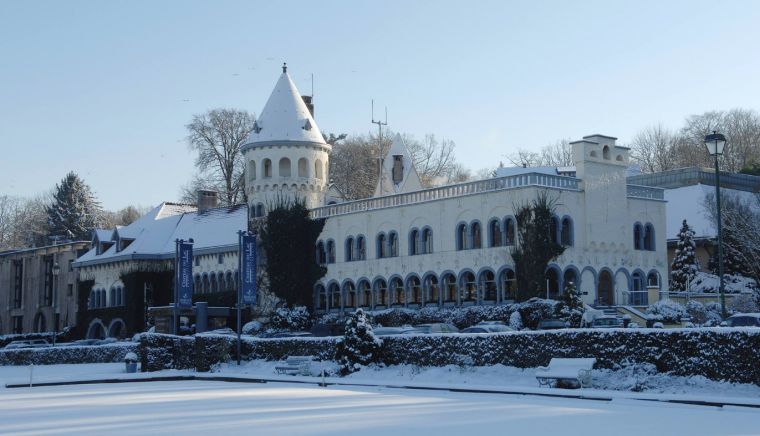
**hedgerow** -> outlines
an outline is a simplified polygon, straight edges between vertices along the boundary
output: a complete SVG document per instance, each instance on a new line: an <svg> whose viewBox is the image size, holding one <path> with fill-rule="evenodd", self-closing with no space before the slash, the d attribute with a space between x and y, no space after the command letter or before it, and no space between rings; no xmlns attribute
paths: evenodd
<svg viewBox="0 0 760 436"><path fill-rule="evenodd" d="M0 351L0 366L7 366L14 365L18 366L35 365L72 364L107 363L123 362L126 353L138 351L138 343L123 343L110 345L92 346L58 346L54 347L5 350Z"/></svg>

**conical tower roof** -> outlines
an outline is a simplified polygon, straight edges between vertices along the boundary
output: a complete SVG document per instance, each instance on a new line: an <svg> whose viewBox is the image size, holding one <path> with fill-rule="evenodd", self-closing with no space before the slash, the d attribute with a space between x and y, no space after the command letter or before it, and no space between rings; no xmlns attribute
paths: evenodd
<svg viewBox="0 0 760 436"><path fill-rule="evenodd" d="M254 147L269 145L282 145L311 144L331 148L325 141L322 135L295 85L287 72L287 66L283 66L283 72L279 78L263 110L258 117L246 144L243 146L243 150Z"/></svg>

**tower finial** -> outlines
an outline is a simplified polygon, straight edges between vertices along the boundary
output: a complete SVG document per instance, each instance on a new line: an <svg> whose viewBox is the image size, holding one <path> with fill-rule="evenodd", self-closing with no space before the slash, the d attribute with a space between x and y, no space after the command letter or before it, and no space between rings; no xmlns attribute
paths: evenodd
<svg viewBox="0 0 760 436"><path fill-rule="evenodd" d="M283 73L286 73L287 71L287 64L285 63L283 63Z"/></svg>

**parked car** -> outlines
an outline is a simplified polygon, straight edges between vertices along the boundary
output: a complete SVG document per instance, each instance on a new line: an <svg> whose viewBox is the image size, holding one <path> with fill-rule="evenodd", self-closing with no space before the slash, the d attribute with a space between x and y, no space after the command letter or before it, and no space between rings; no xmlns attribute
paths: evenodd
<svg viewBox="0 0 760 436"><path fill-rule="evenodd" d="M260 338L270 338L278 332L261 332L257 334L253 337Z"/></svg>
<svg viewBox="0 0 760 436"><path fill-rule="evenodd" d="M418 330L422 333L430 334L431 333L458 333L460 332L458 328L451 324L439 323L432 323L430 324L423 324L415 325L414 328Z"/></svg>
<svg viewBox="0 0 760 436"><path fill-rule="evenodd" d="M310 330L311 334L316 337L339 336L344 336L345 332L345 323L338 323L330 324L322 323L320 324L314 324Z"/></svg>
<svg viewBox="0 0 760 436"><path fill-rule="evenodd" d="M737 314L732 316L728 318L726 322L729 327L760 327L760 313L746 313L742 314Z"/></svg>
<svg viewBox="0 0 760 436"><path fill-rule="evenodd" d="M16 341L13 341L7 345L2 349L6 350L19 349L30 348L34 348L30 341L26 340L20 340Z"/></svg>
<svg viewBox="0 0 760 436"><path fill-rule="evenodd" d="M44 339L33 339L29 341L31 345L35 348L44 348L51 347L52 345Z"/></svg>
<svg viewBox="0 0 760 436"><path fill-rule="evenodd" d="M237 336L237 332L236 332L230 328L226 327L228 328L223 328L212 330L205 333L224 335Z"/></svg>
<svg viewBox="0 0 760 436"><path fill-rule="evenodd" d="M89 346L100 345L98 344L102 341L101 340L95 339L84 339L82 340L78 340L73 342L62 344L60 345L63 346Z"/></svg>
<svg viewBox="0 0 760 436"><path fill-rule="evenodd" d="M624 324L621 320L616 317L612 316L602 316L594 319L589 328L596 329L623 328Z"/></svg>
<svg viewBox="0 0 760 436"><path fill-rule="evenodd" d="M488 324L484 325L483 324L479 324L476 326L469 327L461 331L461 333L499 333L510 332L517 331L513 328L508 326L495 324L493 325Z"/></svg>
<svg viewBox="0 0 760 436"><path fill-rule="evenodd" d="M537 330L552 330L565 329L566 325L564 321L559 319L541 319L536 329Z"/></svg>
<svg viewBox="0 0 760 436"><path fill-rule="evenodd" d="M422 333L421 331L415 328L409 326L407 327L378 327L373 329L374 334L377 336L383 336L394 335L409 334Z"/></svg>
<svg viewBox="0 0 760 436"><path fill-rule="evenodd" d="M485 325L496 325L507 326L507 324L503 321L489 320L485 320L478 323L478 326Z"/></svg>
<svg viewBox="0 0 760 436"><path fill-rule="evenodd" d="M292 338L309 337L313 337L314 335L312 333L308 332L278 332L271 336L273 338Z"/></svg>

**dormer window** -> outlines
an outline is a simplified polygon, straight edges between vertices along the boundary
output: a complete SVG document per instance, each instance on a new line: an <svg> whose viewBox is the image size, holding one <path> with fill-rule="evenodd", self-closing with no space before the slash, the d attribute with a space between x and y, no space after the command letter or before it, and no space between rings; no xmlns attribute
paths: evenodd
<svg viewBox="0 0 760 436"><path fill-rule="evenodd" d="M305 119L303 123L302 129L307 131L311 131L313 127L309 119Z"/></svg>
<svg viewBox="0 0 760 436"><path fill-rule="evenodd" d="M393 164L392 175L393 183L398 184L402 182L403 178L403 155L393 155Z"/></svg>
<svg viewBox="0 0 760 436"><path fill-rule="evenodd" d="M257 135L263 129L259 120L255 120L254 123L253 130Z"/></svg>

